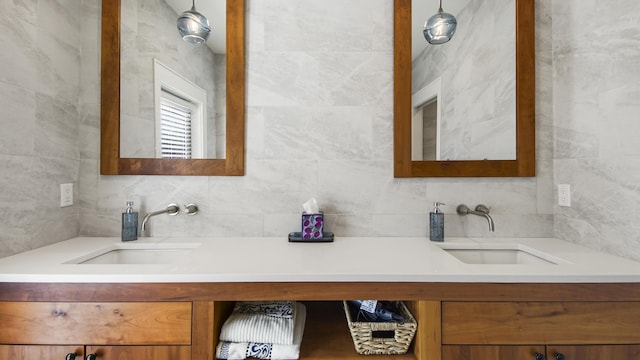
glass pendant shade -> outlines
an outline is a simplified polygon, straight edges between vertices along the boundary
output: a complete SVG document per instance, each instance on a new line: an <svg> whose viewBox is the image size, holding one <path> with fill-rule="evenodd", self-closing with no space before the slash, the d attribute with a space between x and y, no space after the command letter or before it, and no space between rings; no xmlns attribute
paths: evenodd
<svg viewBox="0 0 640 360"><path fill-rule="evenodd" d="M453 15L443 12L442 6L440 0L440 7L438 13L429 18L425 23L423 33L425 38L430 44L435 45L443 44L449 41L455 33L457 25L457 20Z"/></svg>
<svg viewBox="0 0 640 360"><path fill-rule="evenodd" d="M196 44L200 44L206 41L210 34L211 30L208 19L203 15L195 10L195 0L194 1L191 9L184 12L177 18L177 27L180 34L185 41Z"/></svg>

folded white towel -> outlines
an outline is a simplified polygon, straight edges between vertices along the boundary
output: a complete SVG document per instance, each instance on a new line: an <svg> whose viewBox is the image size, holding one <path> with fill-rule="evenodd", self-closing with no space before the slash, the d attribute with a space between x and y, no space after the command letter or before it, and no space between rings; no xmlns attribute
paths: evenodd
<svg viewBox="0 0 640 360"><path fill-rule="evenodd" d="M241 342L282 344L291 345L293 342L293 337L296 314L295 302L291 301L278 301L274 302L240 302L236 303L233 312L223 325L220 336L220 341L231 342Z"/></svg>
<svg viewBox="0 0 640 360"><path fill-rule="evenodd" d="M241 360L250 357L261 359L274 360L294 360L299 358L300 349L306 320L306 309L304 305L299 302L294 305L296 316L293 337L293 343L290 345L269 343L247 342L232 342L220 341L216 348L216 359L237 360Z"/></svg>

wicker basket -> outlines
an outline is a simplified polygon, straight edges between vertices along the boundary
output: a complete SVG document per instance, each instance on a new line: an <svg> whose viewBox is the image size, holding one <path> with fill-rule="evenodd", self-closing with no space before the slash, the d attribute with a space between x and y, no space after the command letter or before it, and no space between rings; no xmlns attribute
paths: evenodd
<svg viewBox="0 0 640 360"><path fill-rule="evenodd" d="M361 322L353 321L351 313L347 301L343 301L343 305L347 320L349 329L353 340L356 352L365 355L385 355L402 354L406 353L411 343L416 331L417 323L415 319L403 303L400 303L400 312L407 320L402 324L394 322ZM379 337L373 336L386 335Z"/></svg>

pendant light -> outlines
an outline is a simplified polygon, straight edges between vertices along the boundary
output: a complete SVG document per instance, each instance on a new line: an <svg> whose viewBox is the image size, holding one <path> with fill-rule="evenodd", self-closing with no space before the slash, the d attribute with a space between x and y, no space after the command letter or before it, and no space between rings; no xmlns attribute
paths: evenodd
<svg viewBox="0 0 640 360"><path fill-rule="evenodd" d="M203 15L195 10L195 0L193 0L191 9L183 12L177 19L177 28L184 41L195 44L200 44L206 41L210 34L211 30L208 19Z"/></svg>
<svg viewBox="0 0 640 360"><path fill-rule="evenodd" d="M438 13L429 18L425 23L423 33L425 38L430 44L435 45L443 44L449 41L455 33L457 25L457 20L453 15L443 12L442 5L442 0L440 0L440 4Z"/></svg>

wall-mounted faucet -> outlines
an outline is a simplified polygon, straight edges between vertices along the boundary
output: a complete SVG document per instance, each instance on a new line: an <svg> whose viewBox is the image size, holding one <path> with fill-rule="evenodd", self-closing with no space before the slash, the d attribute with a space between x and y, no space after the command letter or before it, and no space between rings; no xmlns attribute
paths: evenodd
<svg viewBox="0 0 640 360"><path fill-rule="evenodd" d="M489 208L486 206L481 204L476 206L475 211L471 210L466 205L462 204L455 209L459 215L466 215L471 214L481 216L486 218L488 222L490 231L494 233L495 229L494 222L492 218L489 214Z"/></svg>
<svg viewBox="0 0 640 360"><path fill-rule="evenodd" d="M144 235L145 229L146 229L146 225L149 219L154 216L162 214L168 214L174 216L180 213L180 207L176 204L169 204L165 209L148 213L144 216L141 226L141 235L145 236ZM196 207L196 211L197 213L197 209Z"/></svg>

